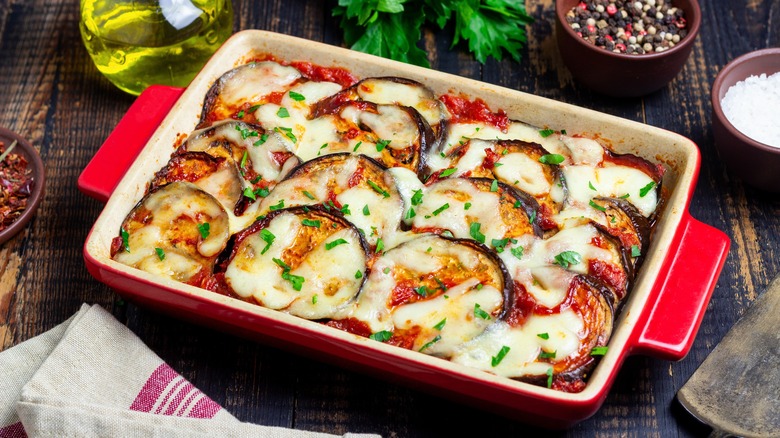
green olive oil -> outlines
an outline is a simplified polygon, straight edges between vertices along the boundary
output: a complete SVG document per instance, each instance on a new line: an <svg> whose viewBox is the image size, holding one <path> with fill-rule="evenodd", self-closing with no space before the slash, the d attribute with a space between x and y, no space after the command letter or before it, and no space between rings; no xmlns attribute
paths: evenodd
<svg viewBox="0 0 780 438"><path fill-rule="evenodd" d="M233 14L231 0L141 0L135 1L81 0L80 30L85 45L99 71L118 87L126 92L137 95L149 85L156 84L186 87L220 45L232 34Z"/></svg>

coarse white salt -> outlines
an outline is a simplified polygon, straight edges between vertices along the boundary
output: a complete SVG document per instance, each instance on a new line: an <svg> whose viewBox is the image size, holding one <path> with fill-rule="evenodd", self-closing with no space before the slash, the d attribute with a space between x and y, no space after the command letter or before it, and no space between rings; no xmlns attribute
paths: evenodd
<svg viewBox="0 0 780 438"><path fill-rule="evenodd" d="M729 122L742 133L755 140L770 146L780 148L780 72L768 76L764 73L759 76L751 76L729 88L721 102L722 109Z"/></svg>

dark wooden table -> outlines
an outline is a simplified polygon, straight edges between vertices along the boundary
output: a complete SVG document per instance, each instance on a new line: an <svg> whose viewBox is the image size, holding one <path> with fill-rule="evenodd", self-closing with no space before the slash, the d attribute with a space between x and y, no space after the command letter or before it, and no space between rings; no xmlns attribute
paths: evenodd
<svg viewBox="0 0 780 438"><path fill-rule="evenodd" d="M331 433L374 432L387 437L448 436L512 436L539 431L523 424L369 376L351 372L219 332L174 320L125 302L87 273L82 258L82 243L103 206L81 194L76 187L77 177L134 99L116 89L97 72L82 44L78 28L79 4L74 0L0 0L0 124L24 135L39 148L47 170L47 192L36 218L21 234L0 247L0 351L47 330L73 314L83 302L101 304L139 335L157 354L241 420ZM669 86L645 98L619 100L596 95L574 83L559 57L553 35L553 0L528 0L528 12L535 17L521 63L490 61L482 67L459 46L450 51L451 33L428 30L423 37L433 68L571 103L678 132L699 144L702 156L701 176L690 209L694 217L725 231L732 239L731 251L692 350L684 360L674 363L637 356L626 361L602 409L595 416L565 433L571 436L700 436L709 432L686 415L674 400L675 394L752 301L762 293L780 266L780 196L759 192L730 175L715 149L711 132L709 91L716 74L732 58L755 49L780 46L780 0L740 2L716 0L702 2L704 21L692 55L681 74ZM264 29L339 45L342 36L329 12L333 4L299 0L248 1L234 0L236 29Z"/></svg>

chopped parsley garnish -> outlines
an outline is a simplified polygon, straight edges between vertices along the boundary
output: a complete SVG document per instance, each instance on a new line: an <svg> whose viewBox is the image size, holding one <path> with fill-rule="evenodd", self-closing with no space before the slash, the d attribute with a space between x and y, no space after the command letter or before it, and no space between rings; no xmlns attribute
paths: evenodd
<svg viewBox="0 0 780 438"><path fill-rule="evenodd" d="M245 111L244 110L240 110L237 114L237 118L243 118L245 114Z"/></svg>
<svg viewBox="0 0 780 438"><path fill-rule="evenodd" d="M598 191L597 190L593 185L592 182L589 181L588 184L589 188L594 191Z"/></svg>
<svg viewBox="0 0 780 438"><path fill-rule="evenodd" d="M199 232L202 238L204 239L208 238L210 231L210 225L208 222L204 222L206 223L198 224L197 227Z"/></svg>
<svg viewBox="0 0 780 438"><path fill-rule="evenodd" d="M485 243L485 235L480 232L481 224L478 222L473 222L470 226L470 236L474 239L480 243Z"/></svg>
<svg viewBox="0 0 780 438"><path fill-rule="evenodd" d="M315 294L313 295L311 300L312 304L317 304L318 300L318 298L317 294Z"/></svg>
<svg viewBox="0 0 780 438"><path fill-rule="evenodd" d="M160 261L163 261L165 258L165 253L163 249L156 246L155 251Z"/></svg>
<svg viewBox="0 0 780 438"><path fill-rule="evenodd" d="M540 162L544 164L558 165L559 164L563 162L565 158L562 155L558 154L546 154L541 156L538 160Z"/></svg>
<svg viewBox="0 0 780 438"><path fill-rule="evenodd" d="M256 184L262 180L262 176L261 175L257 175L256 177L249 181L251 182L249 183Z"/></svg>
<svg viewBox="0 0 780 438"><path fill-rule="evenodd" d="M410 208L404 218L404 219L409 220L415 217L416 215L416 213L414 209L412 208Z"/></svg>
<svg viewBox="0 0 780 438"><path fill-rule="evenodd" d="M604 356L607 352L609 347L605 346L597 346L592 349L590 353L591 356Z"/></svg>
<svg viewBox="0 0 780 438"><path fill-rule="evenodd" d="M503 360L510 350L510 346L502 346L502 347L496 355L491 358L491 366L494 367L498 366L502 360Z"/></svg>
<svg viewBox="0 0 780 438"><path fill-rule="evenodd" d="M516 208L520 208L524 205L523 204L520 200L516 200L513 205L513 208L518 209Z"/></svg>
<svg viewBox="0 0 780 438"><path fill-rule="evenodd" d="M254 192L255 196L260 197L266 197L270 194L270 190L267 188L257 188L259 189L255 189Z"/></svg>
<svg viewBox="0 0 780 438"><path fill-rule="evenodd" d="M280 259L276 258L272 258L273 262L283 269L288 271L291 270L291 267L285 263L285 262Z"/></svg>
<svg viewBox="0 0 780 438"><path fill-rule="evenodd" d="M377 152L380 152L385 149L385 148L390 142L390 140L385 140L379 139L376 144L376 148Z"/></svg>
<svg viewBox="0 0 780 438"><path fill-rule="evenodd" d="M305 96L294 91L289 91L289 93L288 93L290 97L291 98L296 101L301 101L305 100Z"/></svg>
<svg viewBox="0 0 780 438"><path fill-rule="evenodd" d="M361 279L363 276L362 271L358 270L357 270L355 274L355 279Z"/></svg>
<svg viewBox="0 0 780 438"><path fill-rule="evenodd" d="M491 184L490 189L491 192L497 192L498 190L498 180L496 180L494 179Z"/></svg>
<svg viewBox="0 0 780 438"><path fill-rule="evenodd" d="M353 153L354 151L355 153L362 144L362 141L358 141L353 149Z"/></svg>
<svg viewBox="0 0 780 438"><path fill-rule="evenodd" d="M482 309L481 308L480 304L476 303L475 302L474 311L474 315L479 318L486 320L487 320L491 319L490 315Z"/></svg>
<svg viewBox="0 0 780 438"><path fill-rule="evenodd" d="M286 280L291 282L292 286L294 290L299 291L302 289L302 285L305 281L304 277L290 274L291 267L282 261L281 259L273 258L274 263L275 263L283 269L281 277Z"/></svg>
<svg viewBox="0 0 780 438"><path fill-rule="evenodd" d="M631 248L631 256L633 257L637 257L641 256L641 251L638 245L632 245Z"/></svg>
<svg viewBox="0 0 780 438"><path fill-rule="evenodd" d="M257 104L259 105L254 105L248 108L247 112L252 113L253 113L263 105L261 104Z"/></svg>
<svg viewBox="0 0 780 438"><path fill-rule="evenodd" d="M328 143L323 143L325 144L321 145L319 149L318 148L317 156L319 156L321 155L321 151L327 147L328 147Z"/></svg>
<svg viewBox="0 0 780 438"><path fill-rule="evenodd" d="M494 168L499 167L503 165L503 163L497 162L496 161L493 165Z"/></svg>
<svg viewBox="0 0 780 438"><path fill-rule="evenodd" d="M457 172L457 168L447 168L440 173L440 177L445 178L443 177L447 177Z"/></svg>
<svg viewBox="0 0 780 438"><path fill-rule="evenodd" d="M292 131L292 128L280 127L275 127L274 130L279 133L284 135L288 138L294 142L297 142L297 138Z"/></svg>
<svg viewBox="0 0 780 438"><path fill-rule="evenodd" d="M383 240L380 238L377 239L377 240L375 253L378 253L384 250L385 245L384 244Z"/></svg>
<svg viewBox="0 0 780 438"><path fill-rule="evenodd" d="M466 202L464 205L464 210L469 210L471 208L472 204L470 202Z"/></svg>
<svg viewBox="0 0 780 438"><path fill-rule="evenodd" d="M260 139L253 143L253 146L259 146L263 144L267 141L268 137L268 134L266 133L262 133L264 134L260 135Z"/></svg>
<svg viewBox="0 0 780 438"><path fill-rule="evenodd" d="M281 199L278 203L269 207L270 212L271 211L274 211L279 210L284 208L284 199Z"/></svg>
<svg viewBox="0 0 780 438"><path fill-rule="evenodd" d="M537 215L537 214L536 210L533 210L530 215L529 218L529 223L532 224L535 222Z"/></svg>
<svg viewBox="0 0 780 438"><path fill-rule="evenodd" d="M542 351L541 351L538 357L540 359L553 359L556 357L557 351L550 352Z"/></svg>
<svg viewBox="0 0 780 438"><path fill-rule="evenodd" d="M524 249L522 246L518 246L510 249L511 254L517 258L518 260L522 260Z"/></svg>
<svg viewBox="0 0 780 438"><path fill-rule="evenodd" d="M484 287L482 283L479 283L475 286L476 290L480 290Z"/></svg>
<svg viewBox="0 0 780 438"><path fill-rule="evenodd" d="M256 137L260 134L256 132L247 128L243 128L239 125L236 125L235 128L238 132L239 131L242 138L242 140L244 140L250 137Z"/></svg>
<svg viewBox="0 0 780 438"><path fill-rule="evenodd" d="M413 290L419 295L423 297L427 297L431 292L425 285L421 285Z"/></svg>
<svg viewBox="0 0 780 438"><path fill-rule="evenodd" d="M554 130L550 129L544 129L539 131L538 131L541 137L545 138L550 136L554 134L555 132Z"/></svg>
<svg viewBox="0 0 780 438"><path fill-rule="evenodd" d="M537 334L538 337L545 340L549 339L549 334L545 332L546 333L541 333Z"/></svg>
<svg viewBox="0 0 780 438"><path fill-rule="evenodd" d="M122 241L122 246L126 252L130 252L129 245L129 233L123 228L120 229L120 234Z"/></svg>
<svg viewBox="0 0 780 438"><path fill-rule="evenodd" d="M321 220L317 220L303 219L301 223L305 226L307 226L316 228L320 228L321 224Z"/></svg>
<svg viewBox="0 0 780 438"><path fill-rule="evenodd" d="M598 204L592 200L590 200L589 203L590 206L595 209L600 211L605 212L606 210L606 208Z"/></svg>
<svg viewBox="0 0 780 438"><path fill-rule="evenodd" d="M547 377L547 388L551 388L552 387L553 375L553 369L551 366L547 371L546 373Z"/></svg>
<svg viewBox="0 0 780 438"><path fill-rule="evenodd" d="M340 238L330 242L327 242L325 245L326 250L330 250L335 247L342 244L346 244L348 243L345 239L341 238Z"/></svg>
<svg viewBox="0 0 780 438"><path fill-rule="evenodd" d="M497 253L501 253L505 250L505 246L510 242L510 238L505 238L503 239L493 239L491 240L491 244L495 249ZM514 244L515 242L516 244L516 239L512 239Z"/></svg>
<svg viewBox="0 0 780 438"><path fill-rule="evenodd" d="M437 342L442 338L440 337L442 336L438 335L435 337L429 342L423 345L418 351L421 352L427 349Z"/></svg>
<svg viewBox="0 0 780 438"><path fill-rule="evenodd" d="M639 190L640 197L644 197L655 187L656 183L652 181L646 185Z"/></svg>
<svg viewBox="0 0 780 438"><path fill-rule="evenodd" d="M574 251L564 251L555 256L555 263L559 265L564 268L567 268L571 265L579 264L582 260L582 256L578 253Z"/></svg>
<svg viewBox="0 0 780 438"><path fill-rule="evenodd" d="M351 213L350 209L348 204L344 204L340 210L340 212L344 215L350 215Z"/></svg>
<svg viewBox="0 0 780 438"><path fill-rule="evenodd" d="M290 115L288 111L285 107L280 107L276 114L277 114L278 117L282 118L286 118L290 117Z"/></svg>
<svg viewBox="0 0 780 438"><path fill-rule="evenodd" d="M392 332L388 331L380 331L375 333L374 333L369 336L369 339L380 342L384 342L388 341L391 337L392 336Z"/></svg>
<svg viewBox="0 0 780 438"><path fill-rule="evenodd" d="M442 291L447 291L448 289L446 285L438 278L434 277L434 279L437 283Z"/></svg>
<svg viewBox="0 0 780 438"><path fill-rule="evenodd" d="M437 209L433 211L432 215L437 216L444 211L450 207L448 203L445 203Z"/></svg>
<svg viewBox="0 0 780 438"><path fill-rule="evenodd" d="M367 216L370 215L370 211L368 205L365 205L362 210L363 215Z"/></svg>
<svg viewBox="0 0 780 438"><path fill-rule="evenodd" d="M315 200L316 199L314 195L313 195L309 192L305 190L302 191L302 192L304 195L305 196L311 200Z"/></svg>
<svg viewBox="0 0 780 438"><path fill-rule="evenodd" d="M246 165L248 158L248 154L247 150L244 150L244 152L240 161L239 167L242 169L243 169L247 166Z"/></svg>
<svg viewBox="0 0 780 438"><path fill-rule="evenodd" d="M444 319L443 319L435 325L434 324L433 328L439 331L441 331L446 324L447 320L445 317Z"/></svg>
<svg viewBox="0 0 780 438"><path fill-rule="evenodd" d="M273 243L275 239L275 235L267 229L263 229L260 233L260 238L264 241L266 242L266 246L261 250L261 254L265 254L269 248L270 248Z"/></svg>
<svg viewBox="0 0 780 438"><path fill-rule="evenodd" d="M630 197L630 194L628 193L625 194L619 197L621 199L626 199Z"/></svg>
<svg viewBox="0 0 780 438"><path fill-rule="evenodd" d="M389 267L385 267L383 270L384 275L385 274L389 274L391 270Z"/></svg>
<svg viewBox="0 0 780 438"><path fill-rule="evenodd" d="M411 198L411 202L414 206L418 205L422 203L423 195L423 193L421 189L417 189L419 190L415 190L415 191Z"/></svg>
<svg viewBox="0 0 780 438"><path fill-rule="evenodd" d="M385 198L389 198L391 196L390 195L387 191L383 189L371 180L366 180L367 184L376 192L380 194Z"/></svg>

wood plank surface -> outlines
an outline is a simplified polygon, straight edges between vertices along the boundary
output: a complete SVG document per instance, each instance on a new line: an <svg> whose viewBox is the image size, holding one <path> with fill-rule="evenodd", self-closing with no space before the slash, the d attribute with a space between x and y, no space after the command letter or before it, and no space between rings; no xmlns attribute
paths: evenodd
<svg viewBox="0 0 780 438"><path fill-rule="evenodd" d="M702 2L703 24L692 55L681 74L664 89L640 99L611 99L578 86L561 62L554 38L554 0L528 0L527 9L536 21L528 27L528 42L520 62L491 60L480 66L460 45L451 50L451 30L426 29L423 41L434 69L462 75L657 126L684 135L699 145L702 157L700 177L690 209L693 216L726 232L732 240L732 248L691 352L684 360L674 363L647 357L630 357L622 367L602 409L593 417L567 431L552 433L372 376L355 372L165 316L127 303L86 273L81 248L102 204L83 196L75 187L78 176L134 99L113 87L94 67L82 43L78 28L79 4L74 0L0 0L0 125L19 132L39 148L47 170L47 193L35 219L20 235L0 246L0 351L43 332L72 315L83 302L98 303L112 312L169 364L241 420L331 433L372 432L388 437L463 436L472 435L521 436L539 433L564 436L704 436L709 430L692 420L674 401L674 395L741 314L767 286L780 267L780 197L748 187L729 173L713 144L710 117L710 88L718 71L730 60L750 50L780 46L780 0L737 2L718 0ZM234 0L235 29L264 29L337 45L342 43L337 21L330 14L334 2L291 0Z"/></svg>

